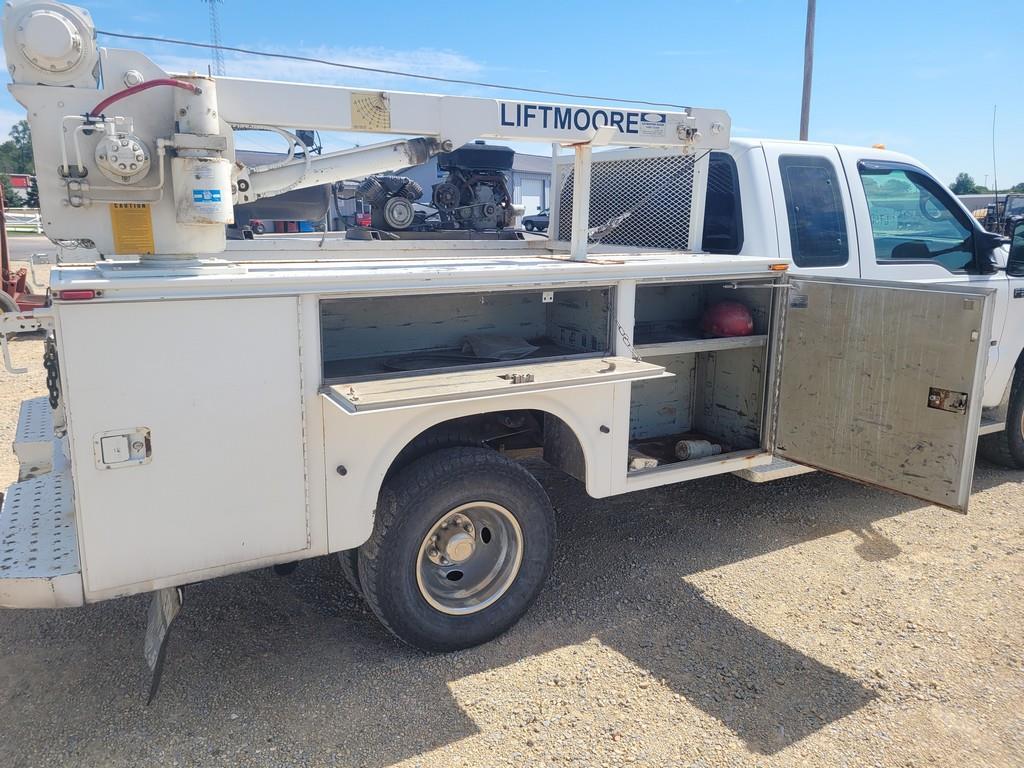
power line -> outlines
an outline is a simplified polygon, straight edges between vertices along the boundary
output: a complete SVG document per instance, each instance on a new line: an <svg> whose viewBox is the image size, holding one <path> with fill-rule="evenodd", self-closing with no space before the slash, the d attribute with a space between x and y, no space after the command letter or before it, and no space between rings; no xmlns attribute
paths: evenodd
<svg viewBox="0 0 1024 768"><path fill-rule="evenodd" d="M118 33L96 30L96 34L114 38L137 40L200 48L207 48L265 57L317 64L339 68L423 80L545 95L650 106L686 109L685 105L669 103L591 95L532 88L519 86L411 73L400 71L338 62L319 58L263 51L232 46L208 44L155 36Z"/></svg>

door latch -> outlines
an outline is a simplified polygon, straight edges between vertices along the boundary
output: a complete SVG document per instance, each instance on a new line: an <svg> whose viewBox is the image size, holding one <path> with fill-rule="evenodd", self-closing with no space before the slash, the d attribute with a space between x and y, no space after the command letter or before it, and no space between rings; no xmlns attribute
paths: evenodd
<svg viewBox="0 0 1024 768"><path fill-rule="evenodd" d="M98 469L112 469L149 463L152 451L150 429L143 427L104 431L96 434L93 441L95 462Z"/></svg>
<svg viewBox="0 0 1024 768"><path fill-rule="evenodd" d="M507 373L499 376L499 378L505 379L511 384L521 384L534 382L534 374L530 373Z"/></svg>

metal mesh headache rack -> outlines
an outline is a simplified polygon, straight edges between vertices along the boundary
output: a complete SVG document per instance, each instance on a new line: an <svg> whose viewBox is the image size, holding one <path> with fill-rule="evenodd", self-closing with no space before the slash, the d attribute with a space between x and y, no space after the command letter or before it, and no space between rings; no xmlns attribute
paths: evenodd
<svg viewBox="0 0 1024 768"><path fill-rule="evenodd" d="M588 242L636 248L651 248L677 250L696 250L700 247L708 163L708 152L697 154L657 149L630 149L595 153L591 161ZM573 200L575 176L572 155L556 157L555 190L552 197L555 203L553 238L567 242L571 238Z"/></svg>

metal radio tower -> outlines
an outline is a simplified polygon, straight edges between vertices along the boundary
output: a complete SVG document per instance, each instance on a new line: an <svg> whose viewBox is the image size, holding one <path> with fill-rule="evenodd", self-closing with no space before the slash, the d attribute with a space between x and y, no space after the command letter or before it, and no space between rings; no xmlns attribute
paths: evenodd
<svg viewBox="0 0 1024 768"><path fill-rule="evenodd" d="M220 25L219 18L219 5L222 0L202 0L208 5L209 11L210 44L213 74L222 76L226 74L223 52L220 47L221 43Z"/></svg>

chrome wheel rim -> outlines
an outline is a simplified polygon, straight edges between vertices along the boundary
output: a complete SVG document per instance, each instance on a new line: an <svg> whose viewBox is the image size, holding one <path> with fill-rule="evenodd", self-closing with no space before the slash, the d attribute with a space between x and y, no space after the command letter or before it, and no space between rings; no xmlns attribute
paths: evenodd
<svg viewBox="0 0 1024 768"><path fill-rule="evenodd" d="M417 584L422 597L436 610L451 615L464 615L478 612L493 604L505 594L516 579L522 563L523 541L521 527L513 514L506 508L493 502L477 501L454 508L437 520L421 542L416 563Z"/></svg>

